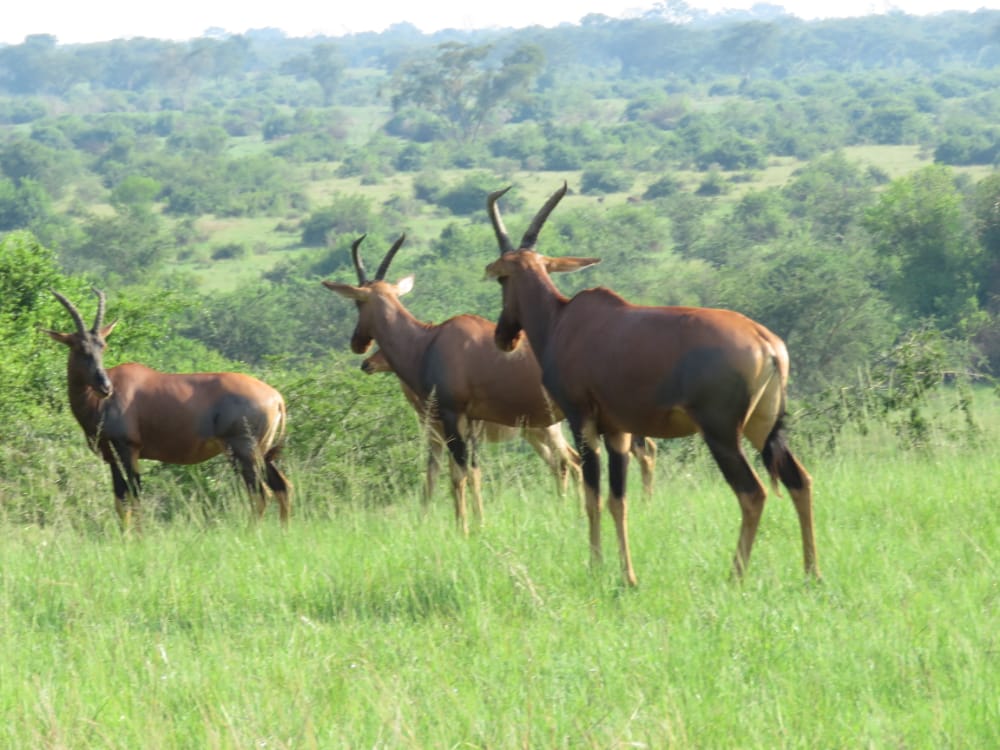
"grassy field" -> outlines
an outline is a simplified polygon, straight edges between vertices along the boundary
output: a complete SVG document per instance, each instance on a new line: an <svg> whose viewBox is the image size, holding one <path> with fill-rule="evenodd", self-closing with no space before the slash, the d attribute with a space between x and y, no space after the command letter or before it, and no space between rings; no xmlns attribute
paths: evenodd
<svg viewBox="0 0 1000 750"><path fill-rule="evenodd" d="M13 748L702 747L1000 747L1000 588L998 584L1000 417L994 400L980 441L943 441L924 451L900 451L883 436L852 439L835 456L801 454L816 480L817 528L823 583L804 583L796 518L787 497L771 497L745 583L728 580L739 520L736 502L702 454L681 464L672 448L663 451L654 499L633 501L630 522L640 588L628 591L619 583L610 518L604 527L606 566L592 571L587 563L585 519L575 498L556 499L540 469L509 473L512 446L486 462L487 524L465 539L455 534L445 490L425 513L417 499L420 468L414 465L414 486L393 497L331 497L318 467L290 466L297 489L297 514L285 532L272 516L248 529L243 502L225 483L215 487L217 512L206 523L199 511L148 524L143 536L122 540L115 529L103 470L83 480L38 481L35 493L58 493L72 504L106 507L105 524L74 524L69 506L48 526L0 523L0 712L0 746Z"/></svg>

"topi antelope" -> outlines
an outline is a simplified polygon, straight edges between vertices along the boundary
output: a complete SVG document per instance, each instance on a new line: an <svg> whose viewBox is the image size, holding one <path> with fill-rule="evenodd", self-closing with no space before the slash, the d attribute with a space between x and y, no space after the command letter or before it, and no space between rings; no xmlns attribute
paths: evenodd
<svg viewBox="0 0 1000 750"><path fill-rule="evenodd" d="M129 528L141 485L138 460L144 458L171 464L197 464L226 451L256 500L257 517L262 515L266 506L265 484L276 494L281 522L288 523L290 483L273 464L287 425L285 406L281 393L263 382L241 373L164 374L137 363L120 364L105 371L102 358L107 339L118 322L102 325L106 296L95 288L98 304L94 324L88 331L79 312L62 294L52 292L72 316L77 330L71 334L45 330L49 336L68 347L68 388L70 405L91 446L111 468L116 507L123 531Z"/></svg>
<svg viewBox="0 0 1000 750"><path fill-rule="evenodd" d="M542 366L544 386L569 422L582 462L592 561L601 560L598 437L603 436L608 452L609 506L616 528L623 575L627 584L636 585L628 541L625 492L628 434L667 438L701 434L722 473L738 498L743 518L732 569L738 577L746 570L767 492L741 450L742 435L760 452L775 488L779 479L789 490L799 518L806 574L819 577L813 529L811 478L786 445L783 427L789 361L784 341L763 326L738 313L721 309L635 306L606 288L588 289L568 299L554 286L549 273L573 271L599 262L596 258L548 258L534 250L543 223L566 192L566 184L545 202L516 248L512 245L496 203L507 189L490 194L487 204L501 256L486 267L487 276L500 280L503 306L495 328L495 344L505 352L516 349L522 328Z"/></svg>
<svg viewBox="0 0 1000 750"><path fill-rule="evenodd" d="M559 494L564 494L571 474L579 481L580 473L580 457L565 439L560 422L544 428L512 427L495 423L472 420L469 425L470 441L469 462L474 501L477 508L482 506L477 450L479 444L483 442L498 443L512 440L521 435L529 444L550 469L556 481ZM428 444L428 456L424 494L426 501L431 498L440 468L441 454L446 444L440 420L427 420L427 405L400 379L401 388L408 401L426 425ZM382 350L378 349L361 363L361 370L367 374L394 372Z"/></svg>
<svg viewBox="0 0 1000 750"><path fill-rule="evenodd" d="M513 427L544 428L562 421L562 415L543 391L539 366L527 345L512 354L504 354L493 345L493 323L474 315L462 314L435 325L417 320L398 299L413 287L412 275L394 283L383 280L391 262L404 240L403 234L388 251L370 280L358 252L364 235L352 243L352 255L359 285L324 281L326 288L357 303L358 320L351 339L352 352L363 355L375 339L398 378L415 394L428 418L439 423L453 461L451 474L456 520L463 533L468 531L465 496L469 459L470 422L478 420Z"/></svg>

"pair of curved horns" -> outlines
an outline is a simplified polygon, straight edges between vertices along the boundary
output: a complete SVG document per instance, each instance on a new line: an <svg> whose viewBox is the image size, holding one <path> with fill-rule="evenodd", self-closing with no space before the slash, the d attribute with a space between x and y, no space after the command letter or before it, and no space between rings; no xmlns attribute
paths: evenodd
<svg viewBox="0 0 1000 750"><path fill-rule="evenodd" d="M545 222L552 211L567 192L568 186L565 180L563 186L550 197L535 216L522 238L519 249L533 250L537 242L539 234ZM487 199L487 206L490 217L499 246L501 255L515 250L502 220L497 202L504 194L510 190L510 185L506 188L490 193Z"/></svg>
<svg viewBox="0 0 1000 750"><path fill-rule="evenodd" d="M55 290L50 290L55 297L58 299L71 315L76 325L78 334L85 335L87 331L81 315L72 303L65 297ZM94 323L89 333L98 333L102 325L105 309L105 295L102 291L92 288L92 290L98 298L98 305Z"/></svg>
<svg viewBox="0 0 1000 750"><path fill-rule="evenodd" d="M404 242L406 235L404 233L396 240L387 252L377 269L373 281L383 280L391 262L397 252ZM353 242L351 248L352 258L358 278L359 284L364 284L369 281L365 268L360 256L359 247L368 234L364 234Z"/></svg>

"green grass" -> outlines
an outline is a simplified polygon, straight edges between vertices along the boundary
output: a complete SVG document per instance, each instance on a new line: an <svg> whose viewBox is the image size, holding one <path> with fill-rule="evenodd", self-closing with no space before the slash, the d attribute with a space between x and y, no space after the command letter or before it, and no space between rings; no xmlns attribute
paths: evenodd
<svg viewBox="0 0 1000 750"><path fill-rule="evenodd" d="M1000 671L997 667L1000 525L997 423L991 416L978 448L957 441L922 452L888 450L881 438L853 441L835 456L803 456L814 477L822 584L804 583L796 518L787 497L770 499L745 583L728 580L738 526L737 502L703 455L679 464L673 450L664 450L654 499L631 503L632 544L640 587L626 591L619 582L610 519L603 526L607 564L594 571L587 565L586 522L576 499L557 500L534 465L511 471L515 446L486 458L487 524L466 539L456 535L444 487L427 513L419 508L416 486L393 496L330 496L320 467L290 466L297 489L297 515L284 533L271 514L257 527L247 527L244 502L225 482L205 485L224 500L205 521L196 507L168 523L148 521L144 536L122 540L114 528L103 469L92 477L32 485L37 493L61 493L91 512L96 522L79 524L68 507L47 526L0 523L0 712L0 745L7 747L596 747L994 747L1000 744Z"/></svg>

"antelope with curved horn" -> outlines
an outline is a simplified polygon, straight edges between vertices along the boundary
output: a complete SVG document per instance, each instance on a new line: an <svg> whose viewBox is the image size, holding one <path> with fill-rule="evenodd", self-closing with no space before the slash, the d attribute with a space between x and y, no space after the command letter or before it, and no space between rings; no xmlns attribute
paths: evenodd
<svg viewBox="0 0 1000 750"><path fill-rule="evenodd" d="M569 298L558 292L549 273L573 271L600 262L597 258L549 258L534 251L541 227L567 190L565 183L541 208L515 249L503 224L497 202L506 189L491 194L486 202L501 256L486 267L487 275L501 282L503 306L495 328L495 344L506 352L516 348L523 328L541 365L546 389L568 420L582 460L592 561L601 559L598 439L602 435L608 451L609 509L615 524L624 579L629 586L637 584L628 543L625 485L629 433L670 439L700 433L738 500L743 518L732 570L740 577L746 569L766 497L765 489L743 453L740 439L745 436L760 454L776 488L779 480L788 489L799 518L806 574L819 576L813 529L811 477L787 447L783 428L789 360L784 342L762 325L736 312L708 308L635 306L606 288L587 289Z"/></svg>
<svg viewBox="0 0 1000 750"><path fill-rule="evenodd" d="M138 459L149 459L171 464L197 464L226 451L255 499L257 516L262 516L267 502L265 486L275 493L282 523L287 523L290 510L290 484L273 463L284 436L286 421L285 403L279 391L252 377L238 373L165 374L136 363L120 364L105 371L103 357L106 341L118 322L103 326L105 294L95 289L99 304L93 326L88 330L74 304L57 292L52 292L73 318L77 330L71 334L42 329L56 341L69 347L68 388L70 405L91 446L111 468L116 508L123 530L129 529L141 484Z"/></svg>
<svg viewBox="0 0 1000 750"><path fill-rule="evenodd" d="M562 416L541 387L541 371L528 345L512 355L501 352L493 344L493 324L477 315L460 314L436 325L417 320L398 299L413 288L412 275L392 284L383 278L406 236L400 236L387 252L373 278L369 279L358 250L364 235L352 243L352 256L359 283L355 285L323 280L327 289L356 302L359 317L350 342L353 353L364 354L373 340L377 342L392 369L419 400L421 411L439 423L452 459L451 475L456 521L465 534L468 530L465 495L469 462L470 421L482 421L512 427L544 428L562 421ZM482 509L476 494L476 511L481 519Z"/></svg>
<svg viewBox="0 0 1000 750"><path fill-rule="evenodd" d="M509 441L521 435L546 464L554 476L559 494L564 495L570 475L578 479L580 475L580 457L566 440L560 422L543 428L513 427L490 422L471 420L469 426L470 433L473 437L470 463L472 474L472 485L477 507L481 505L479 473L475 451L479 443L486 442L495 443ZM407 400L416 411L427 428L428 456L424 494L425 499L429 499L432 494L440 468L440 458L446 444L440 420L427 419L426 406L417 395L403 380L399 379L401 388ZM362 362L361 369L367 374L388 372L396 374L380 348Z"/></svg>

